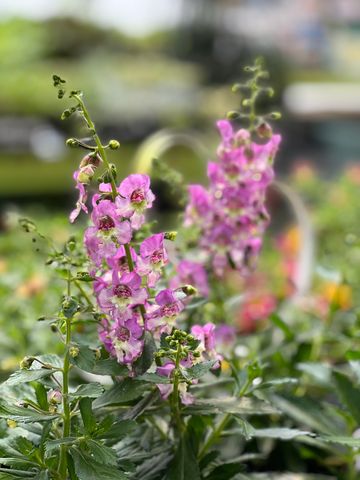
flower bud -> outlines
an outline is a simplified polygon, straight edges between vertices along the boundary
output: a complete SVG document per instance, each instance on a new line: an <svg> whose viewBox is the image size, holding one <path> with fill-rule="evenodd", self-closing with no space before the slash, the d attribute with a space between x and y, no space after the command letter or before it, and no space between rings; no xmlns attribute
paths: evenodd
<svg viewBox="0 0 360 480"><path fill-rule="evenodd" d="M229 120L234 120L238 119L240 115L239 112L235 111L228 111L226 115Z"/></svg>
<svg viewBox="0 0 360 480"><path fill-rule="evenodd" d="M35 359L35 357L30 356L26 356L21 360L20 365L20 369L29 369L34 361Z"/></svg>
<svg viewBox="0 0 360 480"><path fill-rule="evenodd" d="M72 358L76 358L79 354L79 347L77 346L71 346L69 349L69 354Z"/></svg>
<svg viewBox="0 0 360 480"><path fill-rule="evenodd" d="M62 402L62 395L60 391L58 390L50 390L47 394L47 399L49 403L50 404L54 405L59 404Z"/></svg>
<svg viewBox="0 0 360 480"><path fill-rule="evenodd" d="M277 120L281 119L282 116L280 112L274 112L270 113L269 117L273 120Z"/></svg>
<svg viewBox="0 0 360 480"><path fill-rule="evenodd" d="M266 122L262 122L257 126L256 131L259 137L262 138L270 139L272 136L272 129L270 125Z"/></svg>
<svg viewBox="0 0 360 480"><path fill-rule="evenodd" d="M7 422L6 420L8 427L12 429L17 427L17 422L13 420L9 419L7 419Z"/></svg>
<svg viewBox="0 0 360 480"><path fill-rule="evenodd" d="M190 285L186 285L181 288L184 294L188 296L195 295L199 292L198 291L194 286Z"/></svg>
<svg viewBox="0 0 360 480"><path fill-rule="evenodd" d="M66 145L69 147L74 148L79 146L79 141L77 139L73 138L70 138L66 140Z"/></svg>
<svg viewBox="0 0 360 480"><path fill-rule="evenodd" d="M91 153L86 155L85 155L81 161L79 166L80 168L81 169L86 166L91 165L95 167L98 167L102 161L101 157L97 154Z"/></svg>
<svg viewBox="0 0 360 480"><path fill-rule="evenodd" d="M177 231L168 231L170 232L165 232L164 234L164 238L167 240L174 241L176 239L177 235Z"/></svg>
<svg viewBox="0 0 360 480"><path fill-rule="evenodd" d="M118 140L110 140L109 143L109 147L111 150L115 150L119 149L120 146L120 142L116 141Z"/></svg>

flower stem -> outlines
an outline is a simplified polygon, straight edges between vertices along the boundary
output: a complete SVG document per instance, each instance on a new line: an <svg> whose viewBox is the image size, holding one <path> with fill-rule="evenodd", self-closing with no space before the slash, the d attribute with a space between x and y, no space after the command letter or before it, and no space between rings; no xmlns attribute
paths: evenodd
<svg viewBox="0 0 360 480"><path fill-rule="evenodd" d="M78 95L74 95L74 98L78 101L82 111L85 120L92 134L100 155L108 171L112 190L113 199L115 199L118 194L115 179L109 163L107 159L106 152L96 131L95 126L93 122L82 98Z"/></svg>
<svg viewBox="0 0 360 480"><path fill-rule="evenodd" d="M181 432L182 434L183 426L180 413L179 404L179 385L180 369L181 349L181 345L179 341L178 345L177 352L175 360L174 379L172 398L172 408L173 414L179 435Z"/></svg>
<svg viewBox="0 0 360 480"><path fill-rule="evenodd" d="M71 341L71 318L66 318L66 330L65 345L66 351L62 370L63 374L62 394L63 410L63 432L62 437L65 438L70 435L71 427L71 416L69 398L69 382L70 360L70 356L69 349ZM67 450L66 445L61 445L60 450L59 468L58 469L60 475L63 480L66 480L67 476ZM71 276L69 270L68 285L68 295L70 295Z"/></svg>

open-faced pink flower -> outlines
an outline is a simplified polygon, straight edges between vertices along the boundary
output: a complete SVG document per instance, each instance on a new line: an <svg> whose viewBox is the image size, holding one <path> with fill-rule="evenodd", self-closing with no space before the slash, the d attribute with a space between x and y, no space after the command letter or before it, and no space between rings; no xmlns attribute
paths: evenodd
<svg viewBox="0 0 360 480"><path fill-rule="evenodd" d="M118 189L119 194L116 198L116 206L118 215L129 218L131 222L131 226L135 229L139 229L145 220L144 211L149 208L151 208L155 197L150 188L150 180L149 176L141 174L133 174L130 175L122 181Z"/></svg>
<svg viewBox="0 0 360 480"><path fill-rule="evenodd" d="M105 313L109 313L113 315L120 311L124 311L129 307L144 304L148 295L146 289L141 287L141 278L136 272L125 273L119 278L117 274L113 271L113 277L112 282L100 290L97 297L99 305Z"/></svg>
<svg viewBox="0 0 360 480"><path fill-rule="evenodd" d="M107 320L103 320L99 330L99 337L103 344L106 350L122 364L131 364L141 355L144 343L142 338L143 336L143 328L140 323L141 323L140 315L138 312L128 309L115 317L115 321L111 322Z"/></svg>
<svg viewBox="0 0 360 480"><path fill-rule="evenodd" d="M137 262L137 272L141 275L148 275L148 287L154 287L161 274L161 270L168 262L168 257L164 243L164 233L158 233L147 238L140 244L140 256Z"/></svg>
<svg viewBox="0 0 360 480"><path fill-rule="evenodd" d="M147 316L147 329L151 331L157 330L161 333L166 332L170 332L175 323L176 319L184 308L183 303L176 296L176 292L169 289L165 289L156 294L155 301L157 305Z"/></svg>

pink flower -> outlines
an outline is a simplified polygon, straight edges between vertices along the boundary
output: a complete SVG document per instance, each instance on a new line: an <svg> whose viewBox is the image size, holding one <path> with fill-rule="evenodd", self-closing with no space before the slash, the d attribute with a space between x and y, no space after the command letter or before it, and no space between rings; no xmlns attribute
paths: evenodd
<svg viewBox="0 0 360 480"><path fill-rule="evenodd" d="M168 262L168 256L164 244L164 233L158 233L149 237L142 242L140 246L140 259L138 257L137 270L140 275L148 275L148 287L154 287L158 279L160 278L161 270Z"/></svg>
<svg viewBox="0 0 360 480"><path fill-rule="evenodd" d="M187 390L187 383L179 383L179 391L181 402L185 405L189 405L194 402L194 398ZM175 367L173 363L169 362L164 365L157 368L156 372L158 375L170 378ZM168 384L156 384L159 389L162 399L166 400L170 395L173 391L173 384L172 383Z"/></svg>
<svg viewBox="0 0 360 480"><path fill-rule="evenodd" d="M199 325L194 325L191 329L191 333L196 339L200 341L197 351L201 353L199 361L214 360L218 361L214 365L213 369L219 368L221 359L222 361L222 356L217 353L215 349L215 325L212 323L208 323L203 326Z"/></svg>
<svg viewBox="0 0 360 480"><path fill-rule="evenodd" d="M209 194L203 186L199 185L189 185L188 187L190 200L187 207L185 213L185 226L190 226L197 223L207 217L211 210L211 199Z"/></svg>
<svg viewBox="0 0 360 480"><path fill-rule="evenodd" d="M141 355L143 348L143 342L142 338L143 334L143 329L140 324L140 316L138 312L128 310L115 316L115 322L111 323L105 320L103 321L99 331L99 337L106 349L112 356L116 358L119 363L126 364L131 364Z"/></svg>
<svg viewBox="0 0 360 480"><path fill-rule="evenodd" d="M125 273L119 279L117 274L113 271L113 278L111 283L100 289L97 297L99 305L102 309L105 312L113 315L121 311L122 312L133 306L137 305L144 304L148 296L145 288L141 288L141 278L136 272Z"/></svg>
<svg viewBox="0 0 360 480"><path fill-rule="evenodd" d="M147 329L151 331L158 329L161 333L166 332L170 333L171 329L174 325L176 319L184 308L183 302L176 298L176 292L169 289L166 289L159 292L155 298L155 302L159 306L147 315Z"/></svg>
<svg viewBox="0 0 360 480"><path fill-rule="evenodd" d="M137 174L130 175L122 181L118 189L119 195L116 199L117 214L131 219L131 226L135 229L139 229L146 219L143 213L145 209L151 208L155 197L150 188L150 179L147 175Z"/></svg>

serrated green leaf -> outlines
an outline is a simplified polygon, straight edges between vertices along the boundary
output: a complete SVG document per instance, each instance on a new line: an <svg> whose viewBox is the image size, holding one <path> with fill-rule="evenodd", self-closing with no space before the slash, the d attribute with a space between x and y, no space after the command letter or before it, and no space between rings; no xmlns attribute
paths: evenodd
<svg viewBox="0 0 360 480"><path fill-rule="evenodd" d="M88 455L75 446L70 449L70 453L73 459L76 474L80 480L127 480L128 478L122 471L117 470L113 467L109 467L103 464L94 461L92 457Z"/></svg>
<svg viewBox="0 0 360 480"><path fill-rule="evenodd" d="M164 376L159 375L155 373L146 373L136 378L138 379L136 380L157 384L167 384L172 383L170 379Z"/></svg>
<svg viewBox="0 0 360 480"><path fill-rule="evenodd" d="M22 383L28 383L34 381L36 381L49 376L55 371L51 369L47 369L43 368L44 369L24 370L19 370L13 373L3 384L10 386L16 385Z"/></svg>
<svg viewBox="0 0 360 480"><path fill-rule="evenodd" d="M83 370L87 372L93 373L95 363L96 359L94 350L91 350L89 347L81 345L80 347L79 345L79 352L77 356L75 357L70 357L70 362L74 365Z"/></svg>
<svg viewBox="0 0 360 480"><path fill-rule="evenodd" d="M52 452L52 450L57 449L61 445L65 444L66 445L70 445L74 444L77 440L77 438L75 437L64 437L66 438L62 438L53 440L48 440L45 444L45 449L48 454Z"/></svg>
<svg viewBox="0 0 360 480"><path fill-rule="evenodd" d="M93 459L101 464L116 466L117 464L117 458L116 451L110 447L104 445L94 440L86 440L86 447L90 454Z"/></svg>
<svg viewBox="0 0 360 480"><path fill-rule="evenodd" d="M57 414L43 414L35 411L30 408L25 408L14 405L10 405L6 403L0 399L0 418L4 418L13 420L22 423L27 423L47 421L55 419L60 416Z"/></svg>
<svg viewBox="0 0 360 480"><path fill-rule="evenodd" d="M342 373L335 371L333 375L334 382L340 398L343 403L349 410L352 415L356 421L359 426L360 422L360 389L355 387L349 377Z"/></svg>
<svg viewBox="0 0 360 480"><path fill-rule="evenodd" d="M278 413L280 412L268 403L260 400L252 399L245 397L240 398L232 397L221 397L223 398L209 399L196 399L194 404L188 406L183 409L184 413L199 414L211 414L228 413L236 415L264 415Z"/></svg>
<svg viewBox="0 0 360 480"><path fill-rule="evenodd" d="M35 385L35 392L38 404L42 410L48 411L48 405L47 392L45 388L41 383L37 382Z"/></svg>
<svg viewBox="0 0 360 480"><path fill-rule="evenodd" d="M109 428L108 428L103 431L96 433L95 437L100 439L109 440L114 440L114 443L120 440L126 436L130 433L137 427L137 423L132 420L121 420L111 424Z"/></svg>
<svg viewBox="0 0 360 480"><path fill-rule="evenodd" d="M93 404L93 408L99 408L112 405L117 405L125 403L134 400L142 395L149 387L147 383L140 381L136 381L130 378L126 378L121 382L115 384L107 391L101 396L96 399Z"/></svg>
<svg viewBox="0 0 360 480"><path fill-rule="evenodd" d="M85 384L79 385L75 392L70 393L69 396L71 398L84 398L82 397L96 398L102 395L104 391L104 387L101 384L97 383L88 383L90 384Z"/></svg>
<svg viewBox="0 0 360 480"><path fill-rule="evenodd" d="M129 372L128 368L124 365L120 365L116 360L112 358L102 359L96 361L92 371L92 373L100 375L121 376L126 376Z"/></svg>
<svg viewBox="0 0 360 480"><path fill-rule="evenodd" d="M200 378L210 371L218 361L216 360L210 360L212 361L208 361L196 364L191 367L182 369L184 373L185 378L186 378L190 380L194 379L198 379Z"/></svg>
<svg viewBox="0 0 360 480"><path fill-rule="evenodd" d="M96 427L96 419L92 410L92 401L89 397L85 397L80 400L79 405L82 420L83 420L84 427L87 433L91 434L95 431Z"/></svg>

